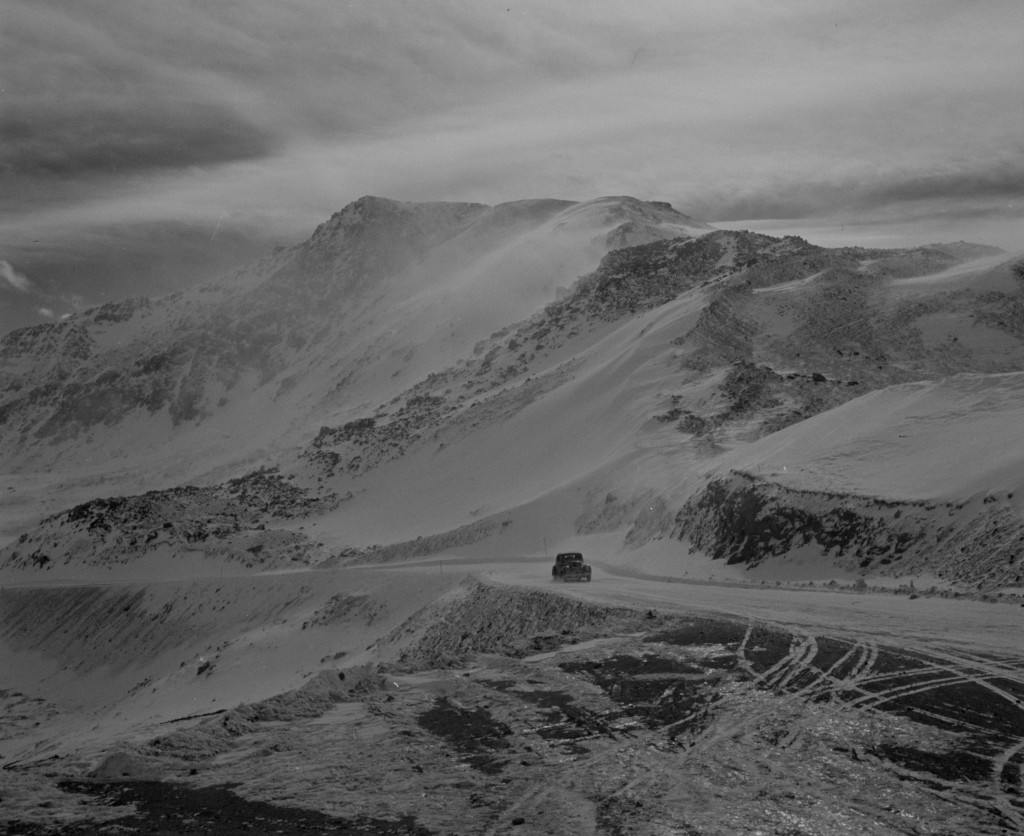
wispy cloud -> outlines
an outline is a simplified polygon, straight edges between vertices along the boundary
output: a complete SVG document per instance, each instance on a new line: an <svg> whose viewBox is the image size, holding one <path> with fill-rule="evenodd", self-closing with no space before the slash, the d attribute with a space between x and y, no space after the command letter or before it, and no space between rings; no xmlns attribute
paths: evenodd
<svg viewBox="0 0 1024 836"><path fill-rule="evenodd" d="M11 264L4 260L0 260L0 278L7 286L23 293L29 293L32 289L32 284L26 276L18 272Z"/></svg>
<svg viewBox="0 0 1024 836"><path fill-rule="evenodd" d="M1024 215L1023 120L1018 79L1024 77L1024 6L1018 0L866 2L803 0L692 2L595 0L582 6L537 0L341 3L330 0L207 4L188 0L11 0L5 8L3 62L5 115L0 140L0 233L7 242L97 240L106 228L173 222L222 237L227 228L296 237L363 192L412 199L497 201L542 196L585 198L613 192L666 200L707 219L890 211Z"/></svg>
<svg viewBox="0 0 1024 836"><path fill-rule="evenodd" d="M540 184L589 192L663 190L714 208L714 200L745 184L753 190L837 182L849 168L925 168L1008 154L1023 125L1015 70L1024 71L1017 38L1024 12L1014 0L967 8L952 2L850 5L838 2L588 4L586 12L551 3L346 4L309 0L296 7L260 0L238 7L177 0L74 4L14 1L5 41L5 74L12 76L0 170L31 192L23 199L60 206L99 199L114 207L167 195L173 213L179 175L205 180L210 201L227 202L242 189L253 212L267 211L276 198L307 194L319 217L364 189L416 196L507 198L537 194ZM206 212L207 201L197 200L192 211Z"/></svg>
<svg viewBox="0 0 1024 836"><path fill-rule="evenodd" d="M727 220L766 218L787 219L812 217L837 211L875 213L893 210L908 215L963 213L966 218L986 210L1014 214L1024 213L1024 149L1004 159L991 161L979 160L967 165L955 161L933 168L907 162L878 163L836 176L823 176L817 181L781 181L768 184L757 182L709 192L702 209L716 212L716 219Z"/></svg>

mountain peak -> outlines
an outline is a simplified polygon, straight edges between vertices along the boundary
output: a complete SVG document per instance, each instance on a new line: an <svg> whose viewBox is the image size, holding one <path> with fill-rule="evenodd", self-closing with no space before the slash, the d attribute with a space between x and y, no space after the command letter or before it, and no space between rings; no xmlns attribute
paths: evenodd
<svg viewBox="0 0 1024 836"><path fill-rule="evenodd" d="M653 221L682 223L692 227L708 230L712 227L677 210L667 201L646 201L630 196L612 195L597 198L577 204L579 210L602 211L612 215L621 215L625 219L636 220L640 218Z"/></svg>
<svg viewBox="0 0 1024 836"><path fill-rule="evenodd" d="M422 239L434 244L461 229L463 225L490 208L484 204L444 202L416 203L369 195L365 195L332 215L330 219L316 228L309 243L316 246L362 236L369 229L376 230L375 234L397 234L403 237Z"/></svg>
<svg viewBox="0 0 1024 836"><path fill-rule="evenodd" d="M617 195L601 197L575 204L560 215L560 225L604 229L602 244L607 251L669 238L687 238L702 235L713 230L711 226L677 211L670 203L643 201L634 197Z"/></svg>

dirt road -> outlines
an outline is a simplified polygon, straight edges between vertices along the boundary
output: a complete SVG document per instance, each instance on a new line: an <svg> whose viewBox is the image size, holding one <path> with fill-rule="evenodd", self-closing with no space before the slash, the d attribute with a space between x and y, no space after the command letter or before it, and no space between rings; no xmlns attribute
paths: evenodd
<svg viewBox="0 0 1024 836"><path fill-rule="evenodd" d="M882 640L1013 654L1024 658L1024 607L970 600L923 597L912 599L906 594L860 593L803 587L797 588L706 582L651 575L595 561L592 583L557 583L550 580L550 559L533 557L512 557L498 562L448 557L397 564L387 567L396 571L421 570L436 567L438 571L474 571L488 581L545 590L596 603L677 614L705 613L757 620L833 632L870 635Z"/></svg>

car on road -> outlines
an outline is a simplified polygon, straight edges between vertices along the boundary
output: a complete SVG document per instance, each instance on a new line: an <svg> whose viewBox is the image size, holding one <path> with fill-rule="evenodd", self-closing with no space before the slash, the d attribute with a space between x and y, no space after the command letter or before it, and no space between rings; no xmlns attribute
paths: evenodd
<svg viewBox="0 0 1024 836"><path fill-rule="evenodd" d="M552 570L552 578L556 580L569 581L573 580L590 582L592 577L592 567L585 562L581 553L575 552L557 553Z"/></svg>

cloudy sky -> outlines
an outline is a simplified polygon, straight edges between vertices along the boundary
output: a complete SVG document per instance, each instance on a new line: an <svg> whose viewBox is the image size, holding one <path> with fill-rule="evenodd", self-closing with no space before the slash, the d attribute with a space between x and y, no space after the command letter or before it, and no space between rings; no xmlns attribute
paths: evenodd
<svg viewBox="0 0 1024 836"><path fill-rule="evenodd" d="M410 200L470 200L489 203L532 197L586 199L612 193L666 201L704 220L805 234L811 241L902 245L963 238L1024 250L1024 4L1019 0L654 0L373 0L5 0L0 22L0 332L113 298L162 292L208 277L279 243L298 243L332 212L365 193Z"/></svg>

